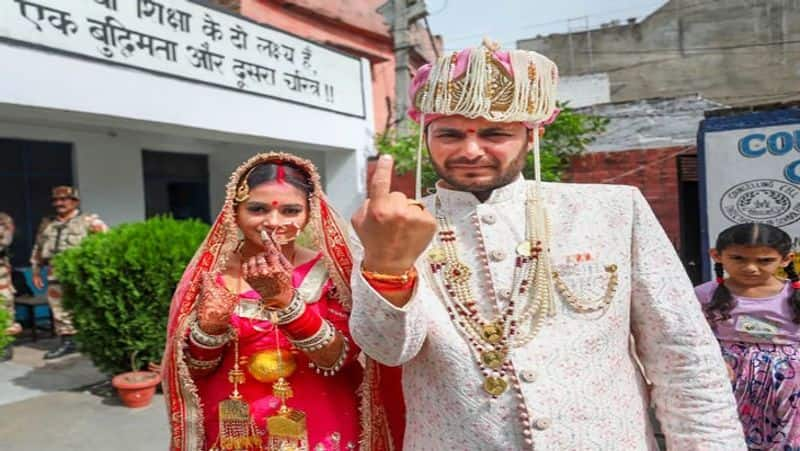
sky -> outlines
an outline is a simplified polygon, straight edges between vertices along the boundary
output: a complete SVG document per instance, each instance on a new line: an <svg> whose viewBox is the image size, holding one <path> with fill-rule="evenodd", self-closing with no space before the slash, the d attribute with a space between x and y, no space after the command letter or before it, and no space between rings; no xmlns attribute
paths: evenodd
<svg viewBox="0 0 800 451"><path fill-rule="evenodd" d="M588 28L598 28L603 23L616 19L623 21L633 16L640 20L648 15L667 2L667 0L505 0L425 0L430 14L428 19L432 32L443 36L445 50L449 51L479 45L483 36L487 35L507 48L514 48L518 39L533 38L538 34L563 33L569 31L585 30L588 24Z"/></svg>

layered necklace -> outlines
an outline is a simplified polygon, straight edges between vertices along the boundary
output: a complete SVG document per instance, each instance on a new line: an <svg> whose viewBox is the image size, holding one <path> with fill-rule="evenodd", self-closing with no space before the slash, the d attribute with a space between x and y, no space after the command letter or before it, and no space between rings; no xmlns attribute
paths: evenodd
<svg viewBox="0 0 800 451"><path fill-rule="evenodd" d="M442 211L440 197L435 197L435 213L438 223L437 244L432 247L427 256L434 284L433 288L443 302L451 320L466 341L483 377L483 390L496 400L512 387L518 404L518 414L525 443L533 447L533 426L523 390L511 359L511 349L524 347L538 335L546 320L556 314L555 289L559 292L571 309L579 313L586 313L607 310L616 292L618 281L617 267L613 264L605 267L609 280L605 293L598 299L587 302L571 292L558 273L552 270L550 251L550 224L537 183L526 192L526 227L524 239L516 246L514 267L510 289L503 291L503 305L498 298L494 285L478 216L475 212L471 218L476 231L477 252L481 264L487 302L493 307L490 317L481 313L472 286L473 271L460 257L456 230Z"/></svg>
<svg viewBox="0 0 800 451"><path fill-rule="evenodd" d="M472 269L459 258L456 230L442 212L440 198L435 198L435 212L438 224L438 242L427 255L438 297L443 300L450 318L467 343L483 377L483 390L496 400L511 387L516 395L519 419L525 443L533 447L533 426L529 409L511 358L511 349L523 347L537 336L547 318L555 315L554 294L550 276L551 272L549 249L549 223L539 192L539 183L528 189L526 197L526 238L517 245L511 287L506 293L505 305L501 307L494 285L477 214L473 214L472 220L475 227L486 295L492 308L492 316L485 316L478 310L478 301L472 289Z"/></svg>
<svg viewBox="0 0 800 451"><path fill-rule="evenodd" d="M492 279L485 246L480 230L477 214L473 215L472 219L477 231L478 255L481 261L486 295L493 311L488 317L478 310L479 303L472 287L473 270L460 259L456 231L442 211L440 198L434 199L438 226L438 242L428 254L428 262L441 298L451 319L469 346L483 377L483 389L495 399L506 392L511 385L518 385L510 354L512 349L523 347L537 336L547 318L555 314L554 295L550 277L551 271L549 253L549 226L546 213L534 187L530 187L526 197L526 238L516 246L514 269L510 290L506 291L505 302L501 307Z"/></svg>

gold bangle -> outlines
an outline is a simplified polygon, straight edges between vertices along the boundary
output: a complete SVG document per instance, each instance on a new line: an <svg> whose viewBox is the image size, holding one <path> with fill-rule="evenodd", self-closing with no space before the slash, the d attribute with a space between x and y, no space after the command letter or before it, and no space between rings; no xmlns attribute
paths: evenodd
<svg viewBox="0 0 800 451"><path fill-rule="evenodd" d="M197 359L193 357L187 353L185 356L188 367L195 370L206 370L214 368L219 365L222 359L222 355L210 360L205 360Z"/></svg>
<svg viewBox="0 0 800 451"><path fill-rule="evenodd" d="M403 273L399 275L394 275L368 271L362 267L362 274L365 279L375 281L399 284L406 284L417 277L417 273L415 267L413 266Z"/></svg>

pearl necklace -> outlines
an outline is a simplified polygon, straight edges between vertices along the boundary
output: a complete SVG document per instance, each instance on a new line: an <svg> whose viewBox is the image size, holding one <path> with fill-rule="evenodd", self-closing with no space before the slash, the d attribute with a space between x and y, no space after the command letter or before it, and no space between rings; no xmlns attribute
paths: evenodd
<svg viewBox="0 0 800 451"><path fill-rule="evenodd" d="M492 280L484 243L477 216L473 215L472 220L477 230L478 255L482 264L486 293L493 310L493 316L486 318L478 311L476 298L471 287L472 269L459 259L455 231L446 217L441 212L441 200L436 198L436 215L439 226L438 243L427 255L431 271L450 318L467 341L484 378L484 390L496 399L509 388L510 349L524 346L536 336L547 318L555 313L553 295L550 280L550 260L546 244L549 236L546 215L536 195L530 190L526 200L526 240L517 246L515 264L510 293L504 308L500 309Z"/></svg>
<svg viewBox="0 0 800 451"><path fill-rule="evenodd" d="M483 268L485 289L494 313L493 318L484 318L478 311L476 298L473 294L471 284L472 270L458 258L455 230L441 211L441 200L437 197L435 201L436 214L439 227L438 237L439 245L432 248L428 255L429 266L435 282L433 286L457 329L467 342L471 352L484 378L483 389L496 400L511 386L514 390L518 408L518 415L526 445L533 446L531 417L521 385L510 357L510 349L524 346L537 336L546 318L555 315L554 295L550 279L551 270L549 251L549 223L537 190L529 190L526 199L526 239L517 246L515 264L511 287L505 308L500 309L492 279L479 221L475 213L471 218L475 227L478 246L477 252Z"/></svg>

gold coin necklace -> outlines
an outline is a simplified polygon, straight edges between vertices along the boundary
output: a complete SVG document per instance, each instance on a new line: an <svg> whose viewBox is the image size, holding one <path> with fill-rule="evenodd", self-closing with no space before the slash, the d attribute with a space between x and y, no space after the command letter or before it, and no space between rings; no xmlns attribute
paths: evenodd
<svg viewBox="0 0 800 451"><path fill-rule="evenodd" d="M437 244L429 251L428 260L433 289L444 304L452 322L467 343L483 376L483 390L495 400L511 389L515 394L518 409L517 415L527 449L533 450L533 417L511 358L511 348L522 348L537 336L547 318L555 315L555 302L551 279L551 268L549 251L550 231L548 219L538 184L528 190L526 200L526 239L517 245L511 289L504 292L505 307L501 309L495 289L477 214L473 214L472 220L477 230L478 255L483 267L486 292L494 313L491 319L483 318L478 311L476 298L473 294L471 284L472 270L458 258L455 230L441 211L440 198L435 198L435 212L439 228Z"/></svg>
<svg viewBox="0 0 800 451"><path fill-rule="evenodd" d="M434 201L438 225L438 244L428 252L428 261L432 274L451 320L469 345L484 379L483 390L494 398L502 396L516 380L510 356L511 347L520 347L532 339L543 325L544 318L552 314L552 293L548 276L549 260L542 264L546 234L542 227L533 227L532 220L546 221L546 217L536 207L535 196L529 192L526 204L526 239L516 247L516 256L511 288L507 293L505 306L501 309L493 285L485 247L477 215L473 215L472 220L477 230L478 255L483 266L486 291L494 314L487 319L479 312L477 299L472 290L472 269L458 257L456 231L442 212L439 197Z"/></svg>

